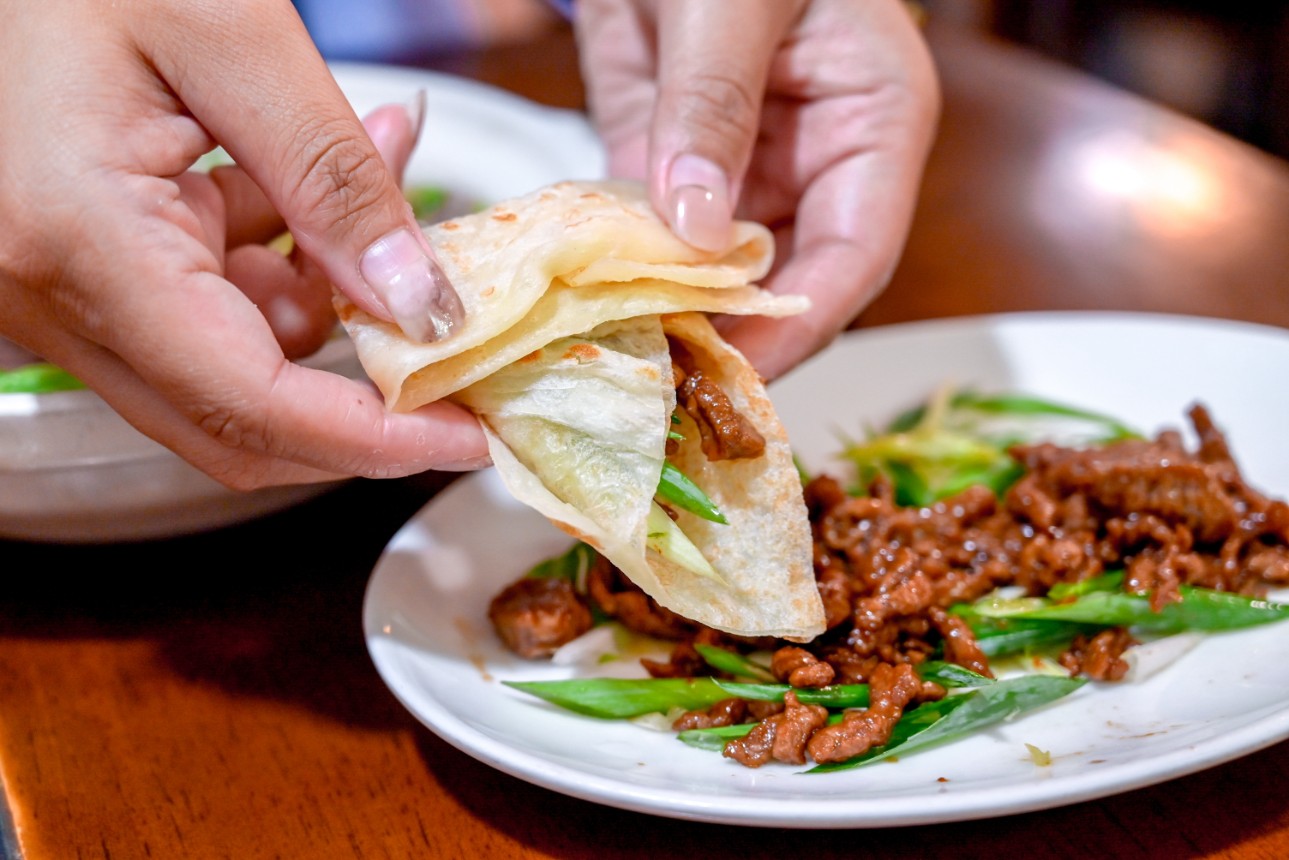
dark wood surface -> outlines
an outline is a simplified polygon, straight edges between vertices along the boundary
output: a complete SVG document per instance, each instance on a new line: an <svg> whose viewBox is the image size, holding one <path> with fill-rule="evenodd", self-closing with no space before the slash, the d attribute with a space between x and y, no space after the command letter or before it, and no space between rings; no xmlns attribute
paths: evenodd
<svg viewBox="0 0 1289 860"><path fill-rule="evenodd" d="M73 858L744 857L1169 857L1276 858L1289 856L1289 743L1168 783L1062 808L992 820L890 830L810 832L740 828L675 821L605 808L529 785L482 765L434 737L394 700L373 669L361 638L360 611L365 582L385 542L445 481L432 475L391 482L355 482L290 512L211 534L134 545L81 547L0 543L0 768L22 853L29 860ZM856 322L863 327L923 318L1012 310L1105 308L1197 314L1289 326L1289 166L1228 137L1023 52L935 27L929 32L944 78L945 112L907 253L889 289ZM486 80L547 103L577 107L583 97L567 32L557 31L535 44L437 62L438 67Z"/></svg>

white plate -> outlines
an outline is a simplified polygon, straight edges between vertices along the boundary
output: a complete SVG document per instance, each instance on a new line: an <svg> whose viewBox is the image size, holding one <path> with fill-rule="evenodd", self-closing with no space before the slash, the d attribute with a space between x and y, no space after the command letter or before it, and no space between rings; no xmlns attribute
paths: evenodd
<svg viewBox="0 0 1289 860"><path fill-rule="evenodd" d="M680 743L670 734L563 713L502 686L500 681L567 677L567 669L515 658L500 647L490 631L485 609L494 593L537 561L567 546L569 541L538 515L512 501L492 473L465 478L434 499L395 536L376 567L367 592L364 621L368 647L380 674L399 699L435 733L480 760L536 784L591 801L670 817L750 825L811 828L910 825L1002 815L1072 803L1163 781L1238 757L1289 737L1289 627L1284 625L1212 636L1157 675L1134 685L1089 685L1062 702L989 732L893 763L827 775L803 775L798 768L770 765L755 771ZM1114 314L1022 314L928 322L849 334L771 389L801 457L813 468L840 468L828 458L838 449L834 429L856 433L865 422L881 423L947 381L990 389L1028 392L1112 413L1145 430L1184 425L1183 410L1197 398L1208 404L1253 483L1279 494L1289 491L1289 458L1283 445L1289 402L1281 393L1289 371L1289 333L1267 328L1191 318ZM1025 743L1051 753L1051 766L1035 766Z"/></svg>
<svg viewBox="0 0 1289 860"><path fill-rule="evenodd" d="M582 113L543 106L483 83L430 72L384 66L339 63L330 66L336 79L360 116L383 104L410 102L421 89L426 93L425 129L406 170L406 184L437 184L467 200L488 204L520 195L560 180L601 178L606 172L605 151Z"/></svg>

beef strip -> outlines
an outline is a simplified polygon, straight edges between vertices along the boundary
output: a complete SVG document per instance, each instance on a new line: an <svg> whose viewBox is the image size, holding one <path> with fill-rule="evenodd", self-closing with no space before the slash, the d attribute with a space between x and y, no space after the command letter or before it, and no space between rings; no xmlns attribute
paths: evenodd
<svg viewBox="0 0 1289 860"><path fill-rule="evenodd" d="M906 705L915 699L922 690L922 685L910 664L881 664L873 673L870 683L870 703L866 709L846 712L841 723L819 729L810 739L806 750L815 761L821 763L847 760L887 742Z"/></svg>
<svg viewBox="0 0 1289 860"><path fill-rule="evenodd" d="M773 655L771 661L771 672L780 680L794 687L822 687L832 683L836 671L826 662L820 660L808 651L799 647L787 646L777 650Z"/></svg>
<svg viewBox="0 0 1289 860"><path fill-rule="evenodd" d="M763 720L743 738L733 739L726 743L723 754L749 767L758 767L772 760L792 764L804 764L807 745L811 738L826 723L828 716L827 709L821 706L801 704L793 691L784 695L784 711Z"/></svg>
<svg viewBox="0 0 1289 860"><path fill-rule="evenodd" d="M1095 680L1112 681L1123 679L1130 666L1123 656L1124 652L1138 641L1122 628L1111 628L1099 632L1092 636L1079 635L1067 650L1059 658L1060 664L1070 672L1071 676L1084 675Z"/></svg>
<svg viewBox="0 0 1289 860"><path fill-rule="evenodd" d="M761 457L765 449L765 439L749 419L734 406L727 393L703 370L697 367L686 349L672 340L673 371L678 405L692 418L699 430L701 450L708 459L713 461Z"/></svg>
<svg viewBox="0 0 1289 860"><path fill-rule="evenodd" d="M514 582L491 601L488 615L498 635L510 650L525 658L547 657L563 645L588 631L593 623L590 611L567 580L556 578L537 578L525 577Z"/></svg>

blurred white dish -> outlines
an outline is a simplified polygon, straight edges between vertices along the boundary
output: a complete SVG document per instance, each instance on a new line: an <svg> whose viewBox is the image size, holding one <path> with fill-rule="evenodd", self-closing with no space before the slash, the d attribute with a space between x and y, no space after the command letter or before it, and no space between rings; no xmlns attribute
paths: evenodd
<svg viewBox="0 0 1289 860"><path fill-rule="evenodd" d="M42 394L0 394L0 538L66 542L102 542L156 538L217 528L279 510L323 492L335 484L267 489L245 494L227 490L132 428L91 391ZM462 199L485 203L522 194L546 184L570 178L594 178L603 174L605 155L582 114L540 106L501 90L470 81L422 71L340 63L332 71L360 115L384 103L406 103L422 90L427 94L426 135L408 165L406 184L440 186ZM363 376L347 338L335 339L305 363L356 378Z"/></svg>
<svg viewBox="0 0 1289 860"><path fill-rule="evenodd" d="M335 487L335 483L268 488L245 494L227 489L132 427L89 389L41 394L0 394L0 537L53 542L102 542L135 540L191 533L231 524L285 508ZM337 337L304 363L353 377L362 375L349 340Z"/></svg>
<svg viewBox="0 0 1289 860"><path fill-rule="evenodd" d="M441 737L482 761L538 785L591 801L676 818L747 825L803 828L886 827L1008 815L1092 799L1192 773L1289 738L1289 622L1206 637L1171 665L1139 683L1087 685L1065 700L979 734L887 764L826 775L801 775L802 768L773 765L754 770L680 743L673 734L557 710L500 683L571 677L574 668L518 658L501 647L486 618L493 595L536 563L569 546L569 538L532 510L512 500L491 470L459 480L415 516L391 541L369 581L363 620L368 648L383 679L410 711ZM840 473L838 430L854 437L868 424L879 427L947 382L982 390L1024 392L1111 414L1144 431L1183 425L1186 406L1202 399L1225 431L1250 482L1278 496L1289 493L1289 458L1284 454L1283 429L1289 422L1289 399L1275 395L1289 371L1289 331L1228 322L1152 315L1051 313L1003 315L937 321L852 332L770 389L796 451L810 470ZM1051 754L1050 766L1037 765L1026 743Z"/></svg>

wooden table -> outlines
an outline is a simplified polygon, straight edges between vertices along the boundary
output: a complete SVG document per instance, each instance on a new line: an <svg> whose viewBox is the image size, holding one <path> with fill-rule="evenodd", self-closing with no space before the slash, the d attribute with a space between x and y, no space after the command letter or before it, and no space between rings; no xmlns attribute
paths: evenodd
<svg viewBox="0 0 1289 860"><path fill-rule="evenodd" d="M904 829L799 833L686 823L604 808L537 788L482 765L434 737L392 698L369 662L361 635L360 610L365 580L388 537L443 483L433 475L391 482L357 482L291 512L217 533L134 546L80 547L3 544L0 601L0 767L23 856L31 860L78 858L585 857L948 856L1289 857L1289 744L1170 783L1075 806L993 820ZM946 110L906 257L888 291L857 320L860 327L928 317L1011 310L1095 308L1182 312L1289 325L1289 166L1184 119L1024 53L935 28L929 34L942 67ZM440 64L551 103L577 106L582 96L566 32L531 45Z"/></svg>

